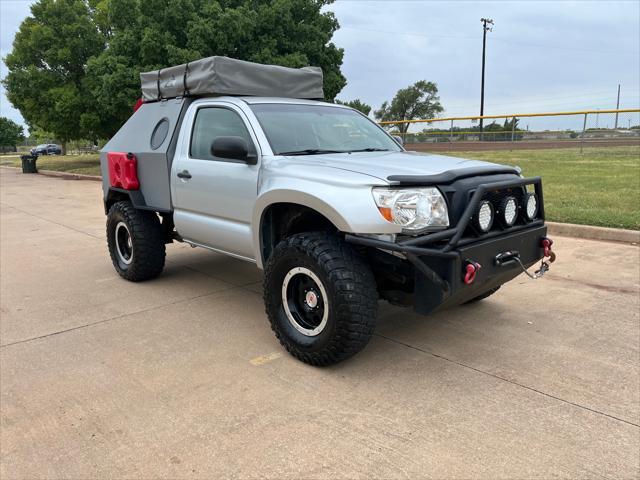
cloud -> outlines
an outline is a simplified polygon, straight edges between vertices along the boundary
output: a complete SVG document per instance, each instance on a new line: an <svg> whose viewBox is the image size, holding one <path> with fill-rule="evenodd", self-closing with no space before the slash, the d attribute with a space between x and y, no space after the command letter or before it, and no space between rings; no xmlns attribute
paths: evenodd
<svg viewBox="0 0 640 480"><path fill-rule="evenodd" d="M488 34L485 113L492 114L606 108L614 108L617 85L622 84L622 107L640 109L640 1L589 2L545 1L478 2L474 1L400 1L339 0L326 8L335 13L342 27L334 36L334 43L345 49L343 71L349 82L338 98L347 99L359 98L377 108L383 101L391 99L397 90L423 78L438 83L446 115L473 115L479 111L482 28L479 18L488 17L495 19L495 29ZM0 49L3 56L7 54L20 23L29 13L30 1L2 0L0 4ZM0 91L0 113L21 122L20 113L11 108L4 94ZM0 75L7 74L2 63Z"/></svg>
<svg viewBox="0 0 640 480"><path fill-rule="evenodd" d="M349 83L339 96L344 99L359 98L376 107L393 96L398 89L421 79L433 80L438 84L446 115L472 115L479 112L482 36L481 17L494 18L495 26L487 38L485 113L490 114L529 111L556 111L593 108L614 108L617 85L622 84L622 107L640 107L640 2L574 2L556 1L514 2L352 1L339 0L328 8L334 11L342 27L335 35L334 42L345 49L344 71Z"/></svg>
<svg viewBox="0 0 640 480"><path fill-rule="evenodd" d="M0 0L0 57L3 59L10 51L12 43L21 23L30 13L30 8L31 2L22 0ZM0 84L0 116L4 116L24 125L24 120L18 111L12 107L6 97L4 89ZM0 61L0 78L4 78L7 72L4 61Z"/></svg>

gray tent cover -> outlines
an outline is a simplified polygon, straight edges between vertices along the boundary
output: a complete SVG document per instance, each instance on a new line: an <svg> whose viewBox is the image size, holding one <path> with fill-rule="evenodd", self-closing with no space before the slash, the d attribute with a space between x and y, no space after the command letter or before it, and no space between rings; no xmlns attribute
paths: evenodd
<svg viewBox="0 0 640 480"><path fill-rule="evenodd" d="M272 96L305 99L323 99L323 75L320 67L305 67L297 69L271 65L265 65L218 56L213 56L189 63L140 74L143 100L148 102L188 95L194 96L211 95L227 95Z"/></svg>

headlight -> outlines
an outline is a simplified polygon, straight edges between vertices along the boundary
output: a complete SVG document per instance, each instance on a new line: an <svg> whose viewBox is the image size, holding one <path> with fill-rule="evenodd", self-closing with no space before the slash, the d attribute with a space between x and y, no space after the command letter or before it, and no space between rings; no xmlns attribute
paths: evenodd
<svg viewBox="0 0 640 480"><path fill-rule="evenodd" d="M511 227L515 223L517 216L518 211L516 197L510 196L503 200L500 207L502 216L502 220L507 227Z"/></svg>
<svg viewBox="0 0 640 480"><path fill-rule="evenodd" d="M481 202L476 214L474 217L474 221L477 227L481 232L485 233L489 231L493 225L494 213L493 207L489 201L485 200Z"/></svg>
<svg viewBox="0 0 640 480"><path fill-rule="evenodd" d="M431 188L400 189L378 188L373 188L372 193L376 204L383 217L388 221L399 225L408 230L417 230L429 227L449 227L449 220L446 202L438 188Z"/></svg>
<svg viewBox="0 0 640 480"><path fill-rule="evenodd" d="M538 203L536 195L533 193L528 193L525 197L526 216L528 220L533 220L536 216L538 212Z"/></svg>

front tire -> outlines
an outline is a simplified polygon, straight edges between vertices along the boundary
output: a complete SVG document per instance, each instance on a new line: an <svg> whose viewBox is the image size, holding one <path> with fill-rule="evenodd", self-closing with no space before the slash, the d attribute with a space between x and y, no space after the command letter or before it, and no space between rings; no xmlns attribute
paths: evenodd
<svg viewBox="0 0 640 480"><path fill-rule="evenodd" d="M374 278L370 269L349 245L335 235L322 232L311 232L294 235L282 241L276 246L265 267L264 296L266 310L271 326L280 342L291 355L306 363L317 366L325 366L337 363L350 357L364 348L372 336L375 327L378 295Z"/></svg>
<svg viewBox="0 0 640 480"><path fill-rule="evenodd" d="M130 281L138 282L154 278L162 272L164 266L166 254L164 236L159 219L154 212L135 209L130 202L120 201L111 206L107 218L107 242L113 265L120 276Z"/></svg>

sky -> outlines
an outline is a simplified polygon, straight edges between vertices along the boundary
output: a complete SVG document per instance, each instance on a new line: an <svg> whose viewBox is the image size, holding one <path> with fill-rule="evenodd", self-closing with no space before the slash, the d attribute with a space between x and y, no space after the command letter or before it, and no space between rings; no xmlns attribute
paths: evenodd
<svg viewBox="0 0 640 480"><path fill-rule="evenodd" d="M494 28L487 35L485 114L565 111L615 108L617 87L621 83L621 108L640 108L640 1L564 1L560 0L512 1L339 0L326 8L334 12L342 27L334 34L333 42L345 51L342 70L349 83L337 97L346 100L359 98L377 109L384 100L390 100L397 90L423 79L437 83L445 116L467 116L479 113L482 45L482 17L494 19ZM14 36L20 24L29 13L30 0L0 0L0 53L3 58L10 50ZM568 117L549 123L548 119L530 121L533 126L577 128L579 117ZM2 89L0 93L0 114L23 124L22 116L10 106ZM3 63L0 67L0 77L7 74ZM600 124L609 123L604 115Z"/></svg>

